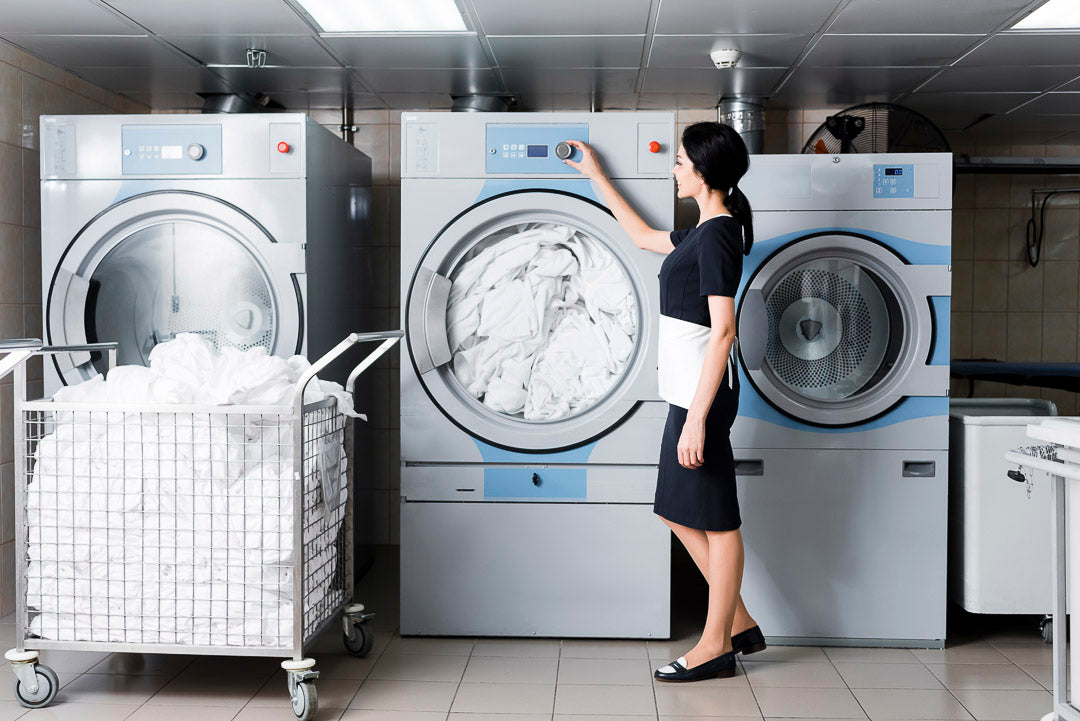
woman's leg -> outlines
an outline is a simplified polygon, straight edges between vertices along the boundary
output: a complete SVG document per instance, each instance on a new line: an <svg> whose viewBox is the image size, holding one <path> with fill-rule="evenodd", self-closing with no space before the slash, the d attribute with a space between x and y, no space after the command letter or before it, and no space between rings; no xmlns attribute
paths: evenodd
<svg viewBox="0 0 1080 721"><path fill-rule="evenodd" d="M737 608L743 569L743 548L740 530L707 533L709 582L709 607L704 631L697 645L686 654L687 668L692 668L731 650L732 622Z"/></svg>
<svg viewBox="0 0 1080 721"><path fill-rule="evenodd" d="M709 544L707 533L699 529L695 529L678 524L661 517L664 523L669 526L686 549L707 582L710 580L709 569ZM746 609L741 594L739 594L731 632L734 635L757 625Z"/></svg>

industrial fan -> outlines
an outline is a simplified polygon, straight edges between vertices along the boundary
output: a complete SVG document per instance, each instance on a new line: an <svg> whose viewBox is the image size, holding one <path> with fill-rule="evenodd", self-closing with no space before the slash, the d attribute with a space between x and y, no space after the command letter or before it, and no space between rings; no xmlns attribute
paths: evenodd
<svg viewBox="0 0 1080 721"><path fill-rule="evenodd" d="M925 116L911 109L895 104L876 102L854 106L827 118L806 142L802 152L814 154L936 152L950 152L950 146L941 131Z"/></svg>

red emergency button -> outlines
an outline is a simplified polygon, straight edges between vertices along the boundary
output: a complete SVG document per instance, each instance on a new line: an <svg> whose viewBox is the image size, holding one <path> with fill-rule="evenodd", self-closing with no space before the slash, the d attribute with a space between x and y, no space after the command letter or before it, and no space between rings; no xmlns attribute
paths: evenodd
<svg viewBox="0 0 1080 721"><path fill-rule="evenodd" d="M286 141L282 141L277 144L277 149L279 153L287 154L290 150L290 146Z"/></svg>
<svg viewBox="0 0 1080 721"><path fill-rule="evenodd" d="M659 142L655 141L649 142L648 148L651 153L658 153L661 147Z"/></svg>

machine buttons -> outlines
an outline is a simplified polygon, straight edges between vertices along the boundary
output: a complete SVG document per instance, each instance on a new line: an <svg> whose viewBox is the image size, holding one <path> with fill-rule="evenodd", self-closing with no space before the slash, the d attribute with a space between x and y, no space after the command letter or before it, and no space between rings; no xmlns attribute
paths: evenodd
<svg viewBox="0 0 1080 721"><path fill-rule="evenodd" d="M651 141L648 146L649 153L659 153L661 148L660 142L655 141Z"/></svg>
<svg viewBox="0 0 1080 721"><path fill-rule="evenodd" d="M187 146L187 156L192 160L200 160L204 157L206 152L204 146L198 143L193 143Z"/></svg>
<svg viewBox="0 0 1080 721"><path fill-rule="evenodd" d="M289 144L284 141L278 142L276 148L279 153L286 154L290 152L291 148Z"/></svg>
<svg viewBox="0 0 1080 721"><path fill-rule="evenodd" d="M572 146L565 142L559 142L555 147L555 156L561 160L565 160L571 157L573 150Z"/></svg>

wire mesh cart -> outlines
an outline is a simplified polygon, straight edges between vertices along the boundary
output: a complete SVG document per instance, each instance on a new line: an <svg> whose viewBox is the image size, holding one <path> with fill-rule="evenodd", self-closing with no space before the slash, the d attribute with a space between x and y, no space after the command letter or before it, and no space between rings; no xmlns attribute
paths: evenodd
<svg viewBox="0 0 1080 721"><path fill-rule="evenodd" d="M47 706L59 688L55 671L38 662L39 651L47 649L282 657L295 718L306 721L317 715L316 662L303 653L312 639L334 623L342 623L346 650L361 657L370 650L374 636L365 624L374 617L353 600L352 423L335 394L311 393L314 376L356 344L379 343L349 374L345 389L354 393L358 377L401 338L401 330L350 335L303 372L292 389L292 405L248 405L108 403L67 403L59 399L27 400L24 358L30 353L71 352L74 347L17 348L4 359L15 372L16 576L16 647L6 654L16 673L16 698L30 709ZM115 365L115 343L78 347L110 354L108 367Z"/></svg>
<svg viewBox="0 0 1080 721"><path fill-rule="evenodd" d="M1044 716L1042 721L1080 721L1080 709L1076 705L1080 692L1080 674L1076 673L1080 659L1080 646L1074 643L1071 650L1067 647L1067 601L1069 596L1075 599L1080 589L1080 553L1070 548L1070 542L1080 544L1080 533L1069 528L1070 519L1080 518L1080 420L1068 418L1048 418L1040 423L1027 425L1027 437L1042 443L1007 452L1005 456L1008 461L1017 465L1018 469L1008 471L1008 476L1015 481L1031 484L1035 476L1049 476L1053 483L1052 500L1051 539L1053 562L1053 612L1050 630L1053 646L1053 710ZM1072 674L1067 663L1067 655L1073 653Z"/></svg>

